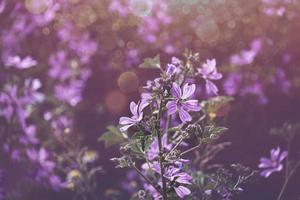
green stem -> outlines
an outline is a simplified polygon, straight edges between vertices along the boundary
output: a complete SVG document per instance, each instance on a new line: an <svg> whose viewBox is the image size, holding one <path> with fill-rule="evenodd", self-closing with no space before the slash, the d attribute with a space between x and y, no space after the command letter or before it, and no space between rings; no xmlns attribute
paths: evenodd
<svg viewBox="0 0 300 200"><path fill-rule="evenodd" d="M161 135L160 122L162 114L162 110L164 102L161 102L161 105L160 105L157 119L156 124L156 130L158 142L159 150L159 159L161 174L162 186L163 200L167 200L167 193L166 189L167 189L166 181L164 175L164 165L163 163L164 161L162 149L162 139Z"/></svg>
<svg viewBox="0 0 300 200"><path fill-rule="evenodd" d="M154 188L162 195L163 195L162 192L159 187L151 182L138 168L133 164L133 167L140 176L150 185Z"/></svg>
<svg viewBox="0 0 300 200"><path fill-rule="evenodd" d="M183 155L192 151L200 147L201 145L201 143L197 145L181 153L180 156L184 156Z"/></svg>

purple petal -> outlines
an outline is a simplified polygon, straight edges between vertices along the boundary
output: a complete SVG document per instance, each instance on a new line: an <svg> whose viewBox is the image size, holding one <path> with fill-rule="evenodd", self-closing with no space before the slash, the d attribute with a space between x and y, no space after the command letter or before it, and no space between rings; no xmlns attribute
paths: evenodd
<svg viewBox="0 0 300 200"><path fill-rule="evenodd" d="M216 70L216 60L214 59L210 60L207 60L206 63L205 62L202 66L201 73L205 76L209 75L211 73Z"/></svg>
<svg viewBox="0 0 300 200"><path fill-rule="evenodd" d="M174 82L171 89L171 94L177 99L181 99L182 94L181 89L178 85L178 84Z"/></svg>
<svg viewBox="0 0 300 200"><path fill-rule="evenodd" d="M172 114L176 113L177 109L178 110L177 106L177 102L175 101L169 101L166 105L168 113L168 115L172 115Z"/></svg>
<svg viewBox="0 0 300 200"><path fill-rule="evenodd" d="M186 110L191 111L200 111L201 109L200 104L199 106L198 100L189 100L187 101L186 101L182 103L182 107Z"/></svg>
<svg viewBox="0 0 300 200"><path fill-rule="evenodd" d="M211 74L208 76L209 79L214 80L218 80L222 78L222 74L220 73L216 73L218 72Z"/></svg>
<svg viewBox="0 0 300 200"><path fill-rule="evenodd" d="M266 178L268 178L272 173L276 171L277 170L271 169L265 169L267 170L263 170L260 174L262 176Z"/></svg>
<svg viewBox="0 0 300 200"><path fill-rule="evenodd" d="M129 130L127 129L134 125L135 124L129 124L127 125L126 125L120 128L121 133L122 132L126 132L124 131Z"/></svg>
<svg viewBox="0 0 300 200"><path fill-rule="evenodd" d="M190 84L186 83L183 87L183 92L181 97L182 99L186 99L190 97L190 96L194 94L196 88L195 84L188 85Z"/></svg>
<svg viewBox="0 0 300 200"><path fill-rule="evenodd" d="M167 135L168 134L164 134L162 137L162 147L165 149L170 150L172 148L172 144L168 144Z"/></svg>
<svg viewBox="0 0 300 200"><path fill-rule="evenodd" d="M218 89L216 85L212 82L208 80L206 80L206 91L210 94L212 94L217 95L218 91Z"/></svg>
<svg viewBox="0 0 300 200"><path fill-rule="evenodd" d="M131 102L130 105L130 110L133 115L136 116L138 115L138 106L135 102Z"/></svg>
<svg viewBox="0 0 300 200"><path fill-rule="evenodd" d="M176 187L174 188L176 193L181 199L190 194L191 192L189 189L183 186L178 186L180 187Z"/></svg>
<svg viewBox="0 0 300 200"><path fill-rule="evenodd" d="M276 161L278 159L280 152L280 147L277 147L275 150L275 148L271 150L271 154L270 152L271 156L271 160L273 161Z"/></svg>
<svg viewBox="0 0 300 200"><path fill-rule="evenodd" d="M272 161L268 159L263 157L263 158L260 159L260 163L258 167L261 168L266 168L272 166Z"/></svg>
<svg viewBox="0 0 300 200"><path fill-rule="evenodd" d="M180 109L179 112L179 116L182 122L184 123L192 120L192 118L190 114L186 111L184 109Z"/></svg>
<svg viewBox="0 0 300 200"><path fill-rule="evenodd" d="M124 125L133 124L137 122L137 121L132 119L128 117L121 117L119 121L119 124Z"/></svg>
<svg viewBox="0 0 300 200"><path fill-rule="evenodd" d="M176 180L176 182L184 184L191 184L192 177L186 173L184 172L182 172L175 175L178 176Z"/></svg>
<svg viewBox="0 0 300 200"><path fill-rule="evenodd" d="M39 159L41 162L45 161L48 157L48 152L43 148L41 148L39 152Z"/></svg>
<svg viewBox="0 0 300 200"><path fill-rule="evenodd" d="M279 163L283 161L287 156L288 155L288 151L283 151L280 156L278 161Z"/></svg>
<svg viewBox="0 0 300 200"><path fill-rule="evenodd" d="M171 76L176 73L177 67L173 64L168 64L168 69L167 67L166 74L169 76Z"/></svg>

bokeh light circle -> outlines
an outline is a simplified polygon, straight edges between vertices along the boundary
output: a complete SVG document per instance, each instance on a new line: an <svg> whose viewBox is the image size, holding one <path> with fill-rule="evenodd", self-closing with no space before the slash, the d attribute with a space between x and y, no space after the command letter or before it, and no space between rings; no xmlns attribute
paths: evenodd
<svg viewBox="0 0 300 200"><path fill-rule="evenodd" d="M142 17L149 16L152 10L153 4L153 0L129 0L129 7L131 12L137 16Z"/></svg>
<svg viewBox="0 0 300 200"><path fill-rule="evenodd" d="M139 79L135 72L129 71L122 73L119 77L117 82L120 89L122 91L126 93L130 93L138 90L139 83Z"/></svg>
<svg viewBox="0 0 300 200"><path fill-rule="evenodd" d="M217 41L218 40L220 35L220 31L218 26L216 22L213 19L205 18L198 24L198 26L195 31L197 35L202 42L212 43Z"/></svg>
<svg viewBox="0 0 300 200"><path fill-rule="evenodd" d="M105 105L106 107L109 111L110 112L114 114L118 114L122 113L122 112L127 106L128 102L126 96L119 90L112 90L106 95L105 100Z"/></svg>
<svg viewBox="0 0 300 200"><path fill-rule="evenodd" d="M40 14L44 12L50 7L52 6L53 2L53 0L25 0L25 6L28 11L34 14Z"/></svg>

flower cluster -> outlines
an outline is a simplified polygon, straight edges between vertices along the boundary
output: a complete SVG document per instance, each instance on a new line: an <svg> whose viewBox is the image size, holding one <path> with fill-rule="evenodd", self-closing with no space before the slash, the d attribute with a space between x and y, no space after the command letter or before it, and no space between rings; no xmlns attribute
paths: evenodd
<svg viewBox="0 0 300 200"><path fill-rule="evenodd" d="M111 159L117 163L117 167L132 167L141 177L142 185L146 193L138 193L139 198L144 195L149 196L154 199L182 199L190 196L199 197L200 193L195 192L197 177L193 176L195 172L200 169L192 167L193 161L186 158L184 155L202 146L201 142L206 140L209 144L209 138L216 138L226 129L207 126L205 131L201 128L206 119L210 119L209 115L205 115L206 111L201 112L200 102L196 93L197 87L201 87L196 81L197 78L202 78L206 83L206 89L209 94L217 94L218 88L211 80L217 80L222 78L222 74L216 70L216 59L208 60L199 68L193 67L200 64L198 54L187 52L184 61L174 57L169 65L164 69L159 62L155 64L162 71L161 76L152 81L148 81L142 94L142 99L138 103L130 102L130 110L133 117L121 117L120 122L119 133L114 136L109 132L100 138L107 143L115 141L114 137L118 137L121 144L121 152L124 156ZM189 138L195 138L199 142L194 148L187 142ZM136 164L135 159L144 161L140 169ZM216 192L221 194L221 190L216 190ZM203 189L209 187L207 184ZM233 190L239 190L235 188Z"/></svg>

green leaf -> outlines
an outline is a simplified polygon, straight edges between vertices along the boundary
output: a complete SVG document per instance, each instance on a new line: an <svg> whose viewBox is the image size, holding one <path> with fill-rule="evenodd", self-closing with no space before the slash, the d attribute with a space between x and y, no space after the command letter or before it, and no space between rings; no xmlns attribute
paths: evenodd
<svg viewBox="0 0 300 200"><path fill-rule="evenodd" d="M108 131L101 135L98 139L98 141L103 141L105 143L105 147L108 147L119 144L126 140L129 137L126 134L121 132L118 127L110 125L110 126L107 127Z"/></svg>
<svg viewBox="0 0 300 200"><path fill-rule="evenodd" d="M131 166L135 163L132 163L128 157L124 156L120 157L112 158L110 160L116 163L116 168L124 168L133 167Z"/></svg>
<svg viewBox="0 0 300 200"><path fill-rule="evenodd" d="M153 140L153 136L151 135L146 135L142 132L136 132L131 138L129 143L127 144L127 148L129 147L131 151L132 154L138 158L143 158L146 152L150 147L150 144L151 146Z"/></svg>
<svg viewBox="0 0 300 200"><path fill-rule="evenodd" d="M159 69L160 67L160 57L161 56L157 55L153 58L146 58L142 61L144 62L137 67L141 68L154 69Z"/></svg>
<svg viewBox="0 0 300 200"><path fill-rule="evenodd" d="M224 133L229 129L225 127L217 127L214 125L207 125L209 126L205 126L202 130L200 136L200 140L202 140L204 142L210 142L216 139L217 139Z"/></svg>

